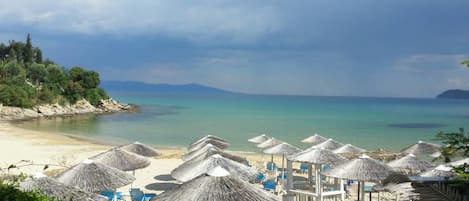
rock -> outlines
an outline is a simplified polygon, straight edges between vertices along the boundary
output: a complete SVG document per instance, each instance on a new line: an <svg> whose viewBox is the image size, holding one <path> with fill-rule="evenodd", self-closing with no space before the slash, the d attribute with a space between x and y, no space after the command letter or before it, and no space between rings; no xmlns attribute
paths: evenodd
<svg viewBox="0 0 469 201"><path fill-rule="evenodd" d="M83 99L78 101L72 105L66 105L62 106L58 104L46 104L35 106L31 109L22 108L16 107L4 106L0 103L0 120L21 120L41 117L45 116L49 117L51 116L72 115L94 113L106 113L115 112L130 111L134 108L131 104L120 103L112 99L101 100L99 106L94 108L87 100Z"/></svg>

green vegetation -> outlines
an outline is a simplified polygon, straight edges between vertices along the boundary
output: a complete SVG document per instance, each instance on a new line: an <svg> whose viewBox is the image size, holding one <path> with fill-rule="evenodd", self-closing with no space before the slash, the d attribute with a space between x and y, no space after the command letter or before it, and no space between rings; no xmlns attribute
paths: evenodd
<svg viewBox="0 0 469 201"><path fill-rule="evenodd" d="M469 67L469 60L465 60L460 63L467 66L465 67Z"/></svg>
<svg viewBox="0 0 469 201"><path fill-rule="evenodd" d="M459 132L447 133L441 132L436 135L437 139L441 141L445 145L441 150L441 156L446 162L450 162L453 158L460 157L469 157L469 133L465 133L464 129L460 127ZM453 171L457 173L458 176L455 181L452 182L451 186L458 188L463 194L467 193L469 185L469 164L466 163L457 167L453 167Z"/></svg>
<svg viewBox="0 0 469 201"><path fill-rule="evenodd" d="M44 60L41 49L32 46L31 36L28 33L26 43L11 40L7 45L0 43L0 103L7 106L27 107L31 107L35 105L47 103L58 103L62 104L69 103L73 103L83 98L87 100L92 104L96 106L100 100L109 98L103 89L98 87L100 83L99 75L96 71L87 70L78 66L67 68L63 67L48 59Z"/></svg>
<svg viewBox="0 0 469 201"><path fill-rule="evenodd" d="M19 182L24 180L26 177L23 175L16 176L10 175L2 175L4 176L0 176L0 200L15 201L56 201L58 200L53 197L51 197L43 193L38 191L24 192L18 189Z"/></svg>

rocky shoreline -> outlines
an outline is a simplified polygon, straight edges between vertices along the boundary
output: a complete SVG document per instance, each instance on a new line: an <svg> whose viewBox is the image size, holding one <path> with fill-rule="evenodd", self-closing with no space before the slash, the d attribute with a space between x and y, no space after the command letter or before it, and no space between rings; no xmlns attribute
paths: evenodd
<svg viewBox="0 0 469 201"><path fill-rule="evenodd" d="M0 104L0 121L24 120L38 118L42 117L65 116L69 116L85 114L101 114L105 113L126 112L133 112L137 110L137 106L130 104L124 103L111 99L101 100L99 105L95 107L86 100L82 99L71 105L49 104L39 105L32 108L22 108L16 107L4 106Z"/></svg>

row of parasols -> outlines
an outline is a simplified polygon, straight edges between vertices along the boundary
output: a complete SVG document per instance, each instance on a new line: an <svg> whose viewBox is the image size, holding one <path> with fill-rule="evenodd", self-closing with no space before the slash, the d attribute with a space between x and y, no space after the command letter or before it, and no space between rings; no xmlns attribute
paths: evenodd
<svg viewBox="0 0 469 201"><path fill-rule="evenodd" d="M250 139L248 141L255 143L258 148L264 148L263 152L270 154L281 154L287 157L288 161L306 163L315 166L317 171L315 175L316 186L321 186L321 175L342 179L349 179L358 181L362 183L361 196L363 200L364 184L365 181L381 183L389 177L412 179L413 180L442 180L455 175L451 170L453 166L457 166L469 162L467 158L451 163L437 166L416 156L436 155L440 149L439 145L421 141L405 148L401 151L405 156L392 161L386 164L371 158L363 154L357 158L348 161L344 156L353 156L353 154L359 154L367 152L363 149L349 144L343 144L332 139L321 136L316 134L305 139L301 142L313 144L310 148L301 151L296 147L264 134ZM325 164L329 164L334 167L321 173L320 167ZM317 187L315 194L322 199L320 190ZM291 179L287 185L288 191L293 187ZM408 178L398 176L402 174L408 176ZM396 190L394 183L390 189ZM291 178L291 168L289 174L287 178Z"/></svg>
<svg viewBox="0 0 469 201"><path fill-rule="evenodd" d="M33 178L30 178L19 184L21 189L27 191L39 190L60 200L87 201L100 201L108 200L108 198L98 194L103 191L108 191L115 192L115 189L131 184L135 181L135 177L125 171L133 171L144 168L149 166L151 162L147 157L153 157L161 155L159 151L138 142L116 147L85 160L65 170L54 177L48 177L41 173L37 173Z"/></svg>

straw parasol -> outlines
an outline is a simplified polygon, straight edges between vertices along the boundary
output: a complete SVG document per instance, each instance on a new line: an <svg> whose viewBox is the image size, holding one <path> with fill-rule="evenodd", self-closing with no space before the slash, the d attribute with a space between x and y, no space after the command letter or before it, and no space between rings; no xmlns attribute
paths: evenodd
<svg viewBox="0 0 469 201"><path fill-rule="evenodd" d="M287 143L281 143L264 150L263 152L268 154L272 154L272 158L271 162L273 163L273 155L276 154L281 154L282 156L282 178L283 178L285 170L284 165L285 156L300 152L302 150L300 149Z"/></svg>
<svg viewBox="0 0 469 201"><path fill-rule="evenodd" d="M344 144L341 143L332 139L333 138L329 138L329 139L314 146L316 148L322 148L330 150L333 150L338 148L344 145Z"/></svg>
<svg viewBox="0 0 469 201"><path fill-rule="evenodd" d="M301 142L311 144L316 144L326 141L328 138L322 136L316 133L315 134L302 140Z"/></svg>
<svg viewBox="0 0 469 201"><path fill-rule="evenodd" d="M88 201L107 201L109 198L93 193L85 192L79 189L74 187L68 186L52 178L48 177L41 173L37 173L33 178L29 178L24 181L20 183L19 188L23 191L40 191L50 196L52 196L60 200Z"/></svg>
<svg viewBox="0 0 469 201"><path fill-rule="evenodd" d="M337 154L336 154L329 150L315 148L314 146L305 150L289 156L287 158L292 161L308 163L315 164L337 164L342 163L347 161L347 159Z"/></svg>
<svg viewBox="0 0 469 201"><path fill-rule="evenodd" d="M228 141L227 140L217 136L211 135L207 135L203 137L196 140L189 145L191 146L195 145L203 141L208 140L214 140L216 141L228 143Z"/></svg>
<svg viewBox="0 0 469 201"><path fill-rule="evenodd" d="M256 144L259 144L269 139L270 137L265 134L261 134L261 135L248 139L248 141Z"/></svg>
<svg viewBox="0 0 469 201"><path fill-rule="evenodd" d="M150 160L140 155L122 150L119 148L112 148L112 149L97 155L90 158L91 159L102 164L118 169L124 171L130 171L147 167L151 164Z"/></svg>
<svg viewBox="0 0 469 201"><path fill-rule="evenodd" d="M434 154L434 153L439 151L441 146L436 144L431 143L422 141L418 141L418 142L407 147L401 150L401 152L409 154L413 154L417 156L427 155Z"/></svg>
<svg viewBox="0 0 469 201"><path fill-rule="evenodd" d="M165 192L151 199L151 201L173 201L177 200L192 201L280 201L280 198L271 193L270 193L235 176L230 175L230 171L228 171L222 167L218 166L206 172L208 174L201 175L194 179L183 184L177 188Z"/></svg>
<svg viewBox="0 0 469 201"><path fill-rule="evenodd" d="M266 148L271 147L278 144L283 143L283 141L278 140L272 137L272 138L269 139L257 145L256 147L261 148Z"/></svg>
<svg viewBox="0 0 469 201"><path fill-rule="evenodd" d="M228 142L216 140L214 139L208 139L207 137L207 139L200 141L194 144L189 146L188 149L189 152L200 149L201 148L208 144L211 144L221 149L225 149L231 145Z"/></svg>
<svg viewBox="0 0 469 201"><path fill-rule="evenodd" d="M445 165L438 165L438 166L425 172L424 172L419 175L420 177L435 178L439 178L443 180L443 178L448 177L452 177L456 175L452 170L453 168L449 166Z"/></svg>
<svg viewBox="0 0 469 201"><path fill-rule="evenodd" d="M257 171L247 166L242 164L223 157L219 154L215 154L205 159L206 160L197 161L193 163L184 163L179 166L172 171L171 172L171 176L179 181L186 182L200 175L207 173L207 171L216 167L216 166L220 166L227 170L231 175L239 177L246 180L253 180L257 175Z"/></svg>
<svg viewBox="0 0 469 201"><path fill-rule="evenodd" d="M420 173L425 171L436 166L431 163L423 160L418 159L415 155L411 154L408 154L408 155L396 160L389 162L388 165L397 171L399 171L404 174L411 175Z"/></svg>
<svg viewBox="0 0 469 201"><path fill-rule="evenodd" d="M359 154L365 152L366 152L366 150L350 144L346 144L338 148L333 150L334 153L339 154Z"/></svg>
<svg viewBox="0 0 469 201"><path fill-rule="evenodd" d="M130 184L136 179L133 176L115 168L109 167L103 164L88 159L76 165L75 165L55 177L58 181L70 186L74 186L86 191L90 192L94 192L113 189Z"/></svg>
<svg viewBox="0 0 469 201"><path fill-rule="evenodd" d="M362 183L361 188L361 194L360 198L364 201L364 182L368 181L377 182L381 181L385 179L392 174L396 174L396 172L392 170L392 168L383 163L382 163L363 154L359 157L355 159L343 164L322 172L322 174L328 176L343 179L349 179L356 180Z"/></svg>
<svg viewBox="0 0 469 201"><path fill-rule="evenodd" d="M182 155L181 159L184 161L190 160L192 158L196 156L206 152L206 151L210 149L215 150L223 150L211 144L205 144L204 146L199 149L189 152L186 153Z"/></svg>
<svg viewBox="0 0 469 201"><path fill-rule="evenodd" d="M213 155L218 154L225 158L241 163L246 165L249 164L249 163L246 158L244 158L240 156L234 155L215 148L210 148L205 151L205 152L198 154L200 155L195 155L191 158L190 159L185 161L186 162L193 162L203 160Z"/></svg>
<svg viewBox="0 0 469 201"><path fill-rule="evenodd" d="M121 149L130 152L140 155L148 157L153 157L162 155L163 154L159 151L147 145L143 144L139 142L136 142L125 145L123 145L119 148Z"/></svg>

